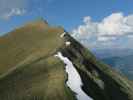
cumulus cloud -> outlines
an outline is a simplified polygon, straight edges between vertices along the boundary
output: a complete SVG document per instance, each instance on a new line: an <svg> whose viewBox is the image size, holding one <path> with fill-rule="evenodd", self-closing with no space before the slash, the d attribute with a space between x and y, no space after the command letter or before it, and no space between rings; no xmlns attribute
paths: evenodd
<svg viewBox="0 0 133 100"><path fill-rule="evenodd" d="M6 20L11 18L13 16L21 16L25 14L27 12L23 9L16 8L12 8L10 12L7 12L2 15L1 18L6 19Z"/></svg>
<svg viewBox="0 0 133 100"><path fill-rule="evenodd" d="M4 19L8 19L13 16L19 16L24 14L25 12L25 10L27 6L27 1L25 0L0 0L0 18Z"/></svg>
<svg viewBox="0 0 133 100"><path fill-rule="evenodd" d="M133 25L129 24L131 23L126 20L128 20L128 16L125 16L121 13L117 13L113 14L105 18L104 18L102 22L98 24L98 29L99 35L105 36L103 35L107 36L105 35L110 36L119 36L127 34L131 32L133 32Z"/></svg>
<svg viewBox="0 0 133 100"><path fill-rule="evenodd" d="M83 42L87 42L86 41L92 44L99 45L112 44L112 45L116 44L116 42L120 42L117 40L123 39L127 37L133 37L133 14L126 16L124 16L124 14L120 12L121 13L114 13L104 18L103 19L102 21L98 22L96 22L92 21L91 17L90 16L84 17L83 22L83 24L79 26L75 29L72 31L72 35L79 40L81 40L81 43L83 39L84 40ZM121 43L117 43L119 44Z"/></svg>

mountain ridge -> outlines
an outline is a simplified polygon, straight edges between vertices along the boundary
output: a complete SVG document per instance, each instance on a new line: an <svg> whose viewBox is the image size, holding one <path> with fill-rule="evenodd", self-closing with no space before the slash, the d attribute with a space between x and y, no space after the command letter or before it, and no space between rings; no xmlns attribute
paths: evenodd
<svg viewBox="0 0 133 100"><path fill-rule="evenodd" d="M54 100L52 99L59 100L76 100L75 95L71 90L71 89L66 86L67 75L64 69L64 63L54 57L54 56L59 50L65 57L69 58L77 70L83 82L82 88L87 95L92 97L95 100L133 100L133 87L132 82L129 81L125 76L121 75L112 69L107 65L97 60L93 54L73 38L63 28L59 27L52 27L46 23L41 21L42 22L38 21L31 24L27 24L20 28L18 28L7 35L0 38L0 56L1 54L0 61L0 97L3 100Z"/></svg>

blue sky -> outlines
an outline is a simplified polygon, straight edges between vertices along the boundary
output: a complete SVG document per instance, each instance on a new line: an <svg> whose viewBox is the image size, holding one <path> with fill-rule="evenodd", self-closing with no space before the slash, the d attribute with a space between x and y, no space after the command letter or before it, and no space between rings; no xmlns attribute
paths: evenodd
<svg viewBox="0 0 133 100"><path fill-rule="evenodd" d="M40 17L42 17L47 20L50 24L55 25L59 25L64 26L65 29L69 31L75 30L79 28L81 26L85 26L86 23L83 22L84 18L88 16L91 18L91 22L94 23L102 23L104 19L105 19L113 14L117 14L119 17L122 16L124 17L122 18L126 18L129 16L133 14L133 0L0 0L0 34L3 34L15 28L16 27L20 26L25 23L36 19ZM103 38L100 40L108 40L102 37ZM86 38L82 38L82 40L86 40ZM125 37L123 40L125 41ZM130 27L132 27L131 24ZM76 31L77 33L79 32L77 31ZM132 32L131 30L130 34ZM88 38L87 41L89 41ZM94 44L94 43L95 42L91 43Z"/></svg>
<svg viewBox="0 0 133 100"><path fill-rule="evenodd" d="M71 30L72 29L78 25L81 24L83 16L90 16L94 19L92 20L98 21L102 20L104 17L110 15L111 13L118 12L122 12L126 15L131 14L133 13L133 1L131 0L27 0L26 3L27 4L22 4L23 7L27 10L29 10L23 16L19 16L10 18L11 19L7 21L3 20L0 20L0 32L3 33L4 31L8 31L10 27L13 27L25 22L26 22L29 20L35 19L39 17L43 17L51 23L51 24L60 25L64 26L67 30ZM14 4L16 0L4 0L8 2L6 3L10 5L11 4L9 3L14 1ZM15 5L8 9L16 8L15 7ZM24 1L22 0L17 0L20 1ZM18 5L18 3L15 4ZM24 7L27 6L29 7Z"/></svg>

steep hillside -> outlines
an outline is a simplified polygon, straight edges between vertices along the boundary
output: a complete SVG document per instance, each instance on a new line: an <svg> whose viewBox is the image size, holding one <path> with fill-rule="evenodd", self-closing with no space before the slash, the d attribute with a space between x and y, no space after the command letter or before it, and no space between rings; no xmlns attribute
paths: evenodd
<svg viewBox="0 0 133 100"><path fill-rule="evenodd" d="M84 84L82 87L85 92L95 100L133 100L133 85L131 81L130 81L124 76L120 74L114 70L109 66L100 61L97 60L91 52L90 52L74 39L69 35L67 34L65 37L66 41L70 41L71 43L72 44L68 47L64 47L62 50L63 54L71 60L75 66L79 73L82 79Z"/></svg>
<svg viewBox="0 0 133 100"><path fill-rule="evenodd" d="M91 97L95 100L133 100L133 84L124 76L120 74L112 69L107 65L97 60L89 50L85 48L60 27L52 27L47 24L47 22L39 21L32 22L34 23L27 24L22 27L15 30L0 38L0 99L3 100L76 100L76 94L68 87L66 83L68 76L65 71L65 64L54 56L58 52L60 52L71 61L74 66L78 72L80 76L83 83L82 89L87 95Z"/></svg>
<svg viewBox="0 0 133 100"><path fill-rule="evenodd" d="M1 38L0 39L0 53L1 57L0 58L0 65L4 67L0 68L0 74L1 74L7 71L10 67L15 66L24 60L30 60L30 56L32 56L31 59L32 60L36 58L36 56L40 57L46 55L44 56L50 55L58 48L62 45L63 42L62 41L59 37L62 32L64 32L64 30L60 28L49 27L48 24L45 23L40 21L35 21L35 22L27 24L24 26L13 31Z"/></svg>
<svg viewBox="0 0 133 100"><path fill-rule="evenodd" d="M73 94L70 90L65 84L65 82L67 78L67 76L64 70L64 65L61 61L54 57L55 52L56 53L57 49L61 47L65 41L59 36L65 31L61 28L55 27L51 27L47 25L43 22L38 21L26 25L13 31L5 36L0 38L0 91L0 99L3 100L56 100L73 100L74 98Z"/></svg>

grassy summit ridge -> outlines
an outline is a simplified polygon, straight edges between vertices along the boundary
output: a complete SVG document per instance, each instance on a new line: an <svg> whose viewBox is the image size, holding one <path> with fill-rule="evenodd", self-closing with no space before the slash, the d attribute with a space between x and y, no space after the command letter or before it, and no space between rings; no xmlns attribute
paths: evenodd
<svg viewBox="0 0 133 100"><path fill-rule="evenodd" d="M64 29L57 27L51 27L47 24L41 21L36 21L34 22L26 25L11 32L4 36L0 38L0 91L0 99L3 100L73 100L74 98L73 94L70 90L65 84L65 82L67 78L67 76L64 70L64 65L61 61L54 57L54 55L58 49L59 48L63 45L64 41L60 36L64 31Z"/></svg>
<svg viewBox="0 0 133 100"><path fill-rule="evenodd" d="M35 22L26 25L22 27L17 29L6 35L1 38L0 39L0 53L1 57L0 58L0 63L2 67L0 69L0 74L4 73L5 72L12 67L16 65L27 58L27 57L35 55L36 58L36 55L40 56L49 55L53 53L61 44L63 40L62 41L59 37L60 35L64 30L60 28L49 27L48 25L46 28L46 24L42 22Z"/></svg>

